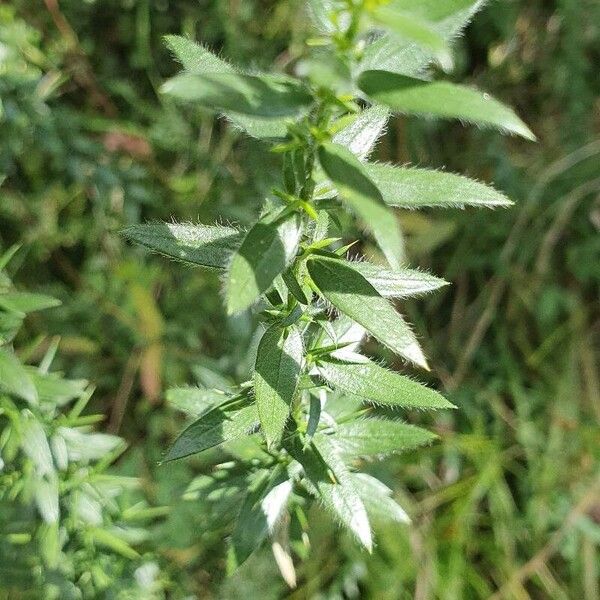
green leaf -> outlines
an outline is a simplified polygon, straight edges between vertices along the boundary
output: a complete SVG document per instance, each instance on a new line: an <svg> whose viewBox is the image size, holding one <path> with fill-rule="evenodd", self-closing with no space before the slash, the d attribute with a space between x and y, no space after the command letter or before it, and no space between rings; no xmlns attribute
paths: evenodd
<svg viewBox="0 0 600 600"><path fill-rule="evenodd" d="M277 522L281 517L285 509L292 487L291 482L285 478L286 473L281 470L275 470L270 475L266 472L262 472L260 477L253 483L247 493L241 508L231 540L232 558L236 567L244 563L249 557L262 543L268 534L272 533Z"/></svg>
<svg viewBox="0 0 600 600"><path fill-rule="evenodd" d="M333 136L332 141L347 148L355 155L362 160L368 156L378 140L383 134L390 115L389 108L379 105L374 105L357 114L351 123Z"/></svg>
<svg viewBox="0 0 600 600"><path fill-rule="evenodd" d="M68 427L59 427L58 432L65 442L69 459L72 462L86 463L101 459L118 449L124 449L126 444L123 439L115 435L93 432L86 432L76 428Z"/></svg>
<svg viewBox="0 0 600 600"><path fill-rule="evenodd" d="M431 443L437 436L421 428L398 421L370 418L372 419L359 419L342 423L337 426L331 436L343 457L350 459L354 457L369 456L382 456L409 450ZM360 364L354 366L360 369Z"/></svg>
<svg viewBox="0 0 600 600"><path fill-rule="evenodd" d="M361 70L379 69L412 76L422 74L427 67L435 58L435 52L416 43L401 38L393 34L385 34L376 39L365 49L361 63ZM415 18L426 22L431 29L439 34L449 44L458 37L461 31L477 11L485 4L485 0L421 0L417 3L412 0L396 0L389 6L395 10L407 12Z"/></svg>
<svg viewBox="0 0 600 600"><path fill-rule="evenodd" d="M444 280L436 277L428 273L413 269L406 269L392 270L382 266L363 261L349 263L352 268L360 273L376 290L382 297L399 298L404 298L417 296L429 293L449 284Z"/></svg>
<svg viewBox="0 0 600 600"><path fill-rule="evenodd" d="M374 520L385 522L393 521L406 524L410 523L410 519L402 507L395 502L392 498L392 490L376 478L364 473L351 473L354 486L364 503L369 516Z"/></svg>
<svg viewBox="0 0 600 600"><path fill-rule="evenodd" d="M296 436L287 446L288 450L294 459L300 463L304 472L308 489L314 495L321 500L323 506L333 517L350 530L362 545L370 552L372 548L372 535L364 503L354 487L351 475L335 451L327 441L323 439L318 447L314 441L304 448Z"/></svg>
<svg viewBox="0 0 600 600"><path fill-rule="evenodd" d="M364 358L363 362L357 363L344 362L337 360L323 360L318 365L318 370L323 379L339 391L358 396L370 403L381 405L423 409L435 409L454 408L454 406L439 393L409 378L392 371Z"/></svg>
<svg viewBox="0 0 600 600"><path fill-rule="evenodd" d="M491 187L479 182L460 175L433 170L426 169L399 167L386 164L371 164L365 165L369 175L379 188L385 203L391 206L412 209L425 207L448 208L461 208L465 206L488 207L507 207L513 204L506 196Z"/></svg>
<svg viewBox="0 0 600 600"><path fill-rule="evenodd" d="M307 264L309 273L320 292L333 306L361 325L377 339L393 351L410 361L424 368L428 368L425 358L413 332L387 299L383 298L363 276L345 261L321 257L310 259Z"/></svg>
<svg viewBox="0 0 600 600"><path fill-rule="evenodd" d="M248 75L220 72L222 73L208 73L201 75L190 73L179 74L162 85L162 92L181 100L192 101L208 108L221 112L231 111L245 115L270 119L284 117L296 117L313 102L313 98L303 83L298 80L282 75Z"/></svg>
<svg viewBox="0 0 600 600"><path fill-rule="evenodd" d="M302 364L303 354L302 338L297 328L293 326L283 330L279 325L275 324L264 332L258 347L254 377L254 388L261 428L270 449L280 442L289 413L291 404L295 395Z"/></svg>
<svg viewBox="0 0 600 600"><path fill-rule="evenodd" d="M139 558L139 555L129 544L114 533L106 529L96 528L89 528L87 533L93 542L99 545L109 549L118 554L128 559L133 560Z"/></svg>
<svg viewBox="0 0 600 600"><path fill-rule="evenodd" d="M320 163L325 173L333 183L342 197L358 215L372 232L388 261L395 268L399 267L403 257L403 245L399 227L394 214L385 204L379 190L371 180L359 160L346 147L333 143L325 143L319 149L318 153Z"/></svg>
<svg viewBox="0 0 600 600"><path fill-rule="evenodd" d="M202 46L186 38L179 36L170 35L165 37L167 44L182 64L187 72L199 75L204 75L210 73L234 73L238 71L224 60L220 58ZM228 110L225 115L236 127L240 128L250 135L257 138L285 138L287 131L287 127L284 120L279 119L244 116Z"/></svg>
<svg viewBox="0 0 600 600"><path fill-rule="evenodd" d="M184 386L167 390L166 397L167 402L175 408L191 416L197 417L227 400L227 396L218 390L202 388L194 386Z"/></svg>
<svg viewBox="0 0 600 600"><path fill-rule="evenodd" d="M225 268L230 259L232 252L238 248L242 240L243 234L231 227L193 224L162 223L156 222L132 226L122 231L123 235L133 242L141 245L155 252L192 266L201 266L220 269Z"/></svg>
<svg viewBox="0 0 600 600"><path fill-rule="evenodd" d="M359 77L358 86L368 96L377 102L387 105L393 110L398 112L446 118L453 118L483 126L493 126L503 131L512 132L530 140L535 140L535 136L524 123L512 110L485 93L478 90L444 81L430 82L385 71L374 70L363 72Z"/></svg>
<svg viewBox="0 0 600 600"><path fill-rule="evenodd" d="M34 383L25 368L19 361L15 355L4 348L0 348L0 390L29 402L31 404L37 404L38 400L38 394Z"/></svg>
<svg viewBox="0 0 600 600"><path fill-rule="evenodd" d="M37 474L42 477L54 473L55 470L51 451L45 431L41 423L27 410L23 411L21 439L21 444L23 451L30 459L33 463Z"/></svg>
<svg viewBox="0 0 600 600"><path fill-rule="evenodd" d="M58 306L62 303L59 300L45 295L22 292L7 292L0 295L0 307L7 310L23 314L36 311Z"/></svg>
<svg viewBox="0 0 600 600"><path fill-rule="evenodd" d="M265 292L270 288L277 276L284 272L296 255L301 234L300 220L295 213L274 219L264 219L255 224L247 234L232 260L229 270L226 287L227 310L229 314L240 312L248 308Z"/></svg>
<svg viewBox="0 0 600 600"><path fill-rule="evenodd" d="M183 431L176 440L165 456L165 462L185 457L208 449L241 437L255 431L258 427L258 412L255 404L243 405L238 403L231 405L227 404L213 409L203 415Z"/></svg>
<svg viewBox="0 0 600 600"><path fill-rule="evenodd" d="M89 383L85 380L68 380L55 373L44 373L33 367L25 367L37 391L39 401L43 402L47 402L57 406L62 406L80 397L84 392Z"/></svg>
<svg viewBox="0 0 600 600"><path fill-rule="evenodd" d="M398 10L393 4L378 7L372 14L374 20L393 33L398 35L408 42L413 42L422 48L431 53L445 70L449 70L452 66L452 56L450 48L444 36L435 29L432 24L417 17L409 11Z"/></svg>

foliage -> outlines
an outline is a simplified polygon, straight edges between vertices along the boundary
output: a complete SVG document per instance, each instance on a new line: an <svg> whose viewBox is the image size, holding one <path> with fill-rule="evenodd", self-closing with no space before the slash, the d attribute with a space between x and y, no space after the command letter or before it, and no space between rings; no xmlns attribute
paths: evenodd
<svg viewBox="0 0 600 600"><path fill-rule="evenodd" d="M126 230L126 236L158 252L189 263L223 269L227 313L237 314L257 304L268 327L260 336L252 380L200 402L197 419L175 441L164 460L177 459L248 436L246 455L239 461L251 478L231 540L231 564L241 565L269 534L281 573L290 585L296 585L289 548L303 542L293 534L305 521L307 502L312 496L370 552L373 546L369 510L390 521L405 513L389 498L373 507L373 489L382 484L354 473L358 457L411 449L431 440L426 432L395 420L371 419L369 405L425 409L449 408L453 406L430 388L368 360L358 349L364 336L370 335L410 363L428 369L418 339L390 301L364 275L371 271L373 279L384 279L389 271L407 289L400 268L404 258L399 225L370 171L378 172L378 166L363 162L385 125L385 118L372 119L372 113L385 114L379 104L395 111L455 118L493 126L533 139L533 135L511 110L475 89L369 68L365 23L371 15L385 28L378 3L334 2L318 9L325 30L318 42L319 50L302 57L307 75L304 80L280 74L244 73L226 64L204 48L182 38L170 38L170 45L186 69L163 85L163 94L217 111L254 137L271 140L271 150L281 156L282 177L264 204L259 220L244 233L228 226L137 224ZM450 2L423 17L392 3L384 10L412 28L393 27L375 42L389 41L391 48L384 61L415 44L422 56L412 67L424 69L441 48L431 40L446 40L468 20L477 6L469 2L459 9ZM363 263L363 271L345 258L344 229L335 226L344 210L355 214L371 233L390 266L379 269L375 263ZM495 206L508 201L469 179L450 176L458 189L456 196L467 196L475 188L484 189L478 204ZM388 203L394 205L395 188L417 173L398 167L386 168ZM429 195L439 194L439 173L422 170L418 193L425 204ZM338 419L329 404L333 394L339 403L354 402L354 408ZM179 390L178 397L193 407L198 392ZM349 127L364 131L365 146L357 148ZM418 35L419 27L432 32L433 37ZM331 308L341 315L332 318Z"/></svg>

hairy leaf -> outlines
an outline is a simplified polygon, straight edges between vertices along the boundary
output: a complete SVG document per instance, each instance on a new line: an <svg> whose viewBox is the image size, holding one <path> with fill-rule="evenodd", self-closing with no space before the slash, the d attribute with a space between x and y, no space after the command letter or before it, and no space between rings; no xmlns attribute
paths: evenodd
<svg viewBox="0 0 600 600"><path fill-rule="evenodd" d="M247 75L219 72L200 75L191 73L180 74L163 84L162 91L181 100L192 101L211 109L222 112L231 111L245 115L270 119L281 117L296 117L313 102L313 97L299 80L281 75Z"/></svg>
<svg viewBox="0 0 600 600"><path fill-rule="evenodd" d="M354 487L351 475L335 451L326 440L321 440L319 447L313 442L304 449L297 437L288 444L288 450L295 460L299 462L303 468L309 490L322 502L323 506L335 518L352 532L367 550L372 551L372 540L371 531L364 503Z"/></svg>
<svg viewBox="0 0 600 600"><path fill-rule="evenodd" d="M277 323L264 332L258 347L254 377L254 389L262 431L265 437L268 447L272 447L280 441L289 413L291 404L295 395L303 357L302 338L297 328L293 326L287 329L283 329Z"/></svg>
<svg viewBox="0 0 600 600"><path fill-rule="evenodd" d="M132 226L123 230L123 235L132 241L160 254L192 266L201 266L220 269L225 268L233 251L238 248L244 235L232 227L190 224L160 223L156 222Z"/></svg>
<svg viewBox="0 0 600 600"><path fill-rule="evenodd" d="M375 105L364 110L355 116L352 122L332 137L333 142L341 145L347 148L355 155L362 160L368 156L378 140L384 133L385 127L390 115L389 108L379 105Z"/></svg>
<svg viewBox="0 0 600 600"><path fill-rule="evenodd" d="M258 413L255 404L240 406L217 407L204 414L181 433L165 456L165 462L185 457L200 452L246 435L258 429Z"/></svg>
<svg viewBox="0 0 600 600"><path fill-rule="evenodd" d="M399 167L387 164L367 164L366 168L372 180L376 183L382 194L383 199L388 205L409 209L427 207L452 208L468 206L485 207L506 207L513 204L505 195L491 187L479 182L457 174L427 169Z"/></svg>
<svg viewBox="0 0 600 600"><path fill-rule="evenodd" d="M301 232L298 215L292 214L278 218L274 221L270 219L264 219L255 224L247 234L238 250L233 257L229 270L226 287L226 297L228 313L236 313L246 309L256 301L260 295L269 289L276 277L282 273L289 265L295 256L298 248Z"/></svg>
<svg viewBox="0 0 600 600"><path fill-rule="evenodd" d="M393 213L385 204L379 190L371 180L360 162L352 152L340 144L332 143L325 143L319 149L319 161L325 173L333 183L342 197L360 217L372 232L388 261L394 267L399 267L403 257L403 245L398 223Z"/></svg>
<svg viewBox="0 0 600 600"><path fill-rule="evenodd" d="M336 389L363 398L368 402L391 406L425 409L453 408L454 406L439 393L409 378L381 366L367 359L360 363L352 363L335 360L324 360L318 364L318 370L323 379Z"/></svg>
<svg viewBox="0 0 600 600"><path fill-rule="evenodd" d="M372 99L388 106L393 110L404 113L427 115L445 118L453 118L483 126L491 126L520 135L528 140L535 140L535 136L518 116L509 108L485 93L478 90L444 81L429 82L403 75L374 70L363 72L358 79L359 88Z"/></svg>
<svg viewBox="0 0 600 600"><path fill-rule="evenodd" d="M187 72L199 75L204 75L210 73L233 73L237 72L231 65L202 46L186 38L179 36L170 35L165 37L167 43ZM234 111L226 111L225 115L227 119L250 135L257 138L284 138L287 131L285 120L281 119L250 117L238 114Z"/></svg>
<svg viewBox="0 0 600 600"><path fill-rule="evenodd" d="M365 473L355 473L351 475L355 487L362 500L369 515L372 519L382 521L393 521L406 524L410 523L410 519L402 507L395 502L392 497L392 490L380 481L374 477Z"/></svg>
<svg viewBox="0 0 600 600"><path fill-rule="evenodd" d="M38 403L38 394L35 385L26 369L21 364L15 355L4 348L0 348L0 390L34 404Z"/></svg>
<svg viewBox="0 0 600 600"><path fill-rule="evenodd" d="M227 396L222 392L213 389L209 389L192 386L185 386L169 389L166 394L166 398L168 403L175 408L191 416L197 417L226 400Z"/></svg>
<svg viewBox="0 0 600 600"><path fill-rule="evenodd" d="M437 436L423 429L400 421L377 419L360 419L345 422L337 426L332 436L336 444L343 456L349 459L360 456L385 455L410 450L432 442Z"/></svg>
<svg viewBox="0 0 600 600"><path fill-rule="evenodd" d="M350 265L364 277L376 290L382 297L401 298L412 297L429 293L448 284L445 280L436 277L428 273L412 269L404 269L394 270L367 262L351 262Z"/></svg>
<svg viewBox="0 0 600 600"><path fill-rule="evenodd" d="M382 343L398 354L423 368L427 368L426 360L413 332L403 319L395 310L388 300L382 297L372 285L357 271L345 261L320 257L308 260L308 271L315 284L325 298L339 310L361 325Z"/></svg>

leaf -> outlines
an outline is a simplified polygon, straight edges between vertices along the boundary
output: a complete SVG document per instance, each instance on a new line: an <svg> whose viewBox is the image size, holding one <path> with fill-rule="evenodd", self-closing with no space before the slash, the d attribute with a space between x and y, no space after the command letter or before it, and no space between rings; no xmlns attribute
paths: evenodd
<svg viewBox="0 0 600 600"><path fill-rule="evenodd" d="M267 472L263 472L258 480L254 482L248 491L241 508L231 540L232 558L236 567L244 563L249 557L262 543L268 534L273 532L274 526L281 516L284 510L292 488L291 483L285 477L285 472L276 469L269 477Z"/></svg>
<svg viewBox="0 0 600 600"><path fill-rule="evenodd" d="M379 105L374 105L359 113L350 124L333 136L332 141L347 148L361 160L366 159L378 140L383 134L390 115L389 108Z"/></svg>
<svg viewBox="0 0 600 600"><path fill-rule="evenodd" d="M435 52L410 41L402 39L393 34L384 34L367 46L364 52L360 67L363 70L379 69L402 74L414 76L422 74L429 64L435 57ZM396 10L409 11L415 18L423 20L449 44L455 39L477 11L485 4L486 0L449 0L442 2L438 0L421 0L417 2L410 0L397 0L390 5Z"/></svg>
<svg viewBox="0 0 600 600"><path fill-rule="evenodd" d="M95 460L99 460L119 448L123 449L126 446L124 440L117 436L108 434L92 432L86 432L76 428L68 427L59 427L58 432L63 439L67 448L68 455L71 462L88 463Z"/></svg>
<svg viewBox="0 0 600 600"><path fill-rule="evenodd" d="M58 306L62 303L58 300L49 296L38 294L22 292L7 292L0 294L0 307L7 310L23 314Z"/></svg>
<svg viewBox="0 0 600 600"><path fill-rule="evenodd" d="M361 274L376 290L382 297L399 298L412 297L429 293L449 284L446 281L423 271L407 269L392 270L382 266L363 261L359 262L351 262L350 266Z"/></svg>
<svg viewBox="0 0 600 600"><path fill-rule="evenodd" d="M254 377L254 388L261 428L270 449L280 442L289 413L291 404L294 398L301 369L303 354L302 338L297 328L293 326L283 330L279 325L275 324L264 332L258 347Z"/></svg>
<svg viewBox="0 0 600 600"><path fill-rule="evenodd" d="M355 487L359 495L363 501L366 509L370 517L375 520L388 521L393 521L406 524L410 523L410 519L402 507L392 499L392 490L380 481L374 477L365 473L353 473L351 476Z"/></svg>
<svg viewBox="0 0 600 600"><path fill-rule="evenodd" d="M320 163L325 173L333 183L342 197L358 215L372 232L389 263L394 267L399 267L403 257L403 244L398 224L392 211L386 206L378 189L369 177L360 161L346 147L333 143L324 143L319 149L318 153Z"/></svg>
<svg viewBox="0 0 600 600"><path fill-rule="evenodd" d="M227 310L229 314L241 312L249 307L258 299L260 295L269 289L276 277L282 273L289 266L296 254L301 234L300 221L296 213L275 219L264 219L255 224L249 231L232 259L227 279L226 290Z"/></svg>
<svg viewBox="0 0 600 600"><path fill-rule="evenodd" d="M13 353L8 351L4 348L0 348L0 390L24 400L31 404L37 404L38 400L38 394L34 384L31 378L26 370Z"/></svg>
<svg viewBox="0 0 600 600"><path fill-rule="evenodd" d="M525 124L512 110L485 93L478 90L444 81L430 82L385 71L374 70L362 72L358 80L358 86L365 94L377 102L387 105L393 110L404 113L426 115L444 118L453 118L483 126L492 126L504 131L512 132L530 140L537 139Z"/></svg>
<svg viewBox="0 0 600 600"><path fill-rule="evenodd" d="M371 419L359 419L339 424L331 435L343 457L350 459L354 457L369 456L381 456L414 449L420 446L430 444L437 436L421 428L399 421L370 418Z"/></svg>
<svg viewBox="0 0 600 600"><path fill-rule="evenodd" d="M233 73L216 72L199 75L191 73L179 74L162 85L162 92L181 100L192 101L208 108L224 113L231 111L245 115L270 119L284 117L296 117L313 102L313 98L303 83L296 79L287 76L266 74L260 75L248 75Z"/></svg>
<svg viewBox="0 0 600 600"><path fill-rule="evenodd" d="M130 240L155 252L193 266L201 266L220 269L224 269L230 259L232 252L238 248L244 235L233 227L203 225L199 224L186 224L164 223L156 222L132 226L123 230L123 235Z"/></svg>
<svg viewBox="0 0 600 600"><path fill-rule="evenodd" d="M197 417L225 401L227 397L224 393L217 390L202 388L194 386L185 386L169 389L166 394L166 399L169 404L175 408L191 416Z"/></svg>
<svg viewBox="0 0 600 600"><path fill-rule="evenodd" d="M294 459L300 463L304 472L309 490L322 502L323 506L335 518L352 532L361 544L370 552L372 548L372 539L370 526L364 504L353 485L353 481L347 469L327 440L322 440L318 447L314 441L304 448L296 436L287 446L288 450Z"/></svg>
<svg viewBox="0 0 600 600"><path fill-rule="evenodd" d="M417 17L409 11L402 11L391 5L385 5L377 8L372 14L374 20L390 31L407 41L416 43L420 47L431 53L445 70L449 70L452 66L452 56L450 48L443 35L437 31L430 23Z"/></svg>
<svg viewBox="0 0 600 600"><path fill-rule="evenodd" d="M237 70L224 60L220 58L202 46L186 38L179 36L169 35L164 37L168 45L182 64L185 70L191 73L201 75L212 73L235 73ZM225 115L227 119L250 135L257 138L285 138L287 131L287 127L284 120L270 118L250 117L238 114L229 110Z"/></svg>
<svg viewBox="0 0 600 600"><path fill-rule="evenodd" d="M380 366L367 359L360 363L352 363L335 360L321 361L318 366L318 370L323 379L336 389L354 395L359 396L368 402L376 404L409 408L432 409L455 408L452 404L436 391L400 374Z"/></svg>
<svg viewBox="0 0 600 600"><path fill-rule="evenodd" d="M21 444L23 451L33 463L37 474L42 477L53 474L55 470L51 451L45 431L42 425L28 410L23 411L21 439Z"/></svg>
<svg viewBox="0 0 600 600"><path fill-rule="evenodd" d="M241 405L237 404L217 407L204 414L181 433L167 453L164 460L166 462L188 456L200 452L246 435L258 429L258 412L255 404Z"/></svg>
<svg viewBox="0 0 600 600"><path fill-rule="evenodd" d="M448 208L461 208L465 206L488 207L507 207L513 204L506 196L491 187L479 182L460 175L435 170L399 167L386 164L375 164L371 163L366 165L367 172L378 187L386 204L391 206L411 209L425 207Z"/></svg>
<svg viewBox="0 0 600 600"><path fill-rule="evenodd" d="M428 368L425 358L413 332L387 299L383 298L363 276L345 261L321 257L309 260L307 264L309 273L319 291L331 304L363 327L388 348L412 362L424 368Z"/></svg>
<svg viewBox="0 0 600 600"><path fill-rule="evenodd" d="M139 554L125 541L107 529L95 528L90 528L87 532L89 536L93 541L95 543L109 549L118 554L128 559L133 560L139 558Z"/></svg>
<svg viewBox="0 0 600 600"><path fill-rule="evenodd" d="M55 373L44 373L33 367L25 367L37 391L38 397L40 402L47 402L57 406L62 406L82 396L89 383L85 380L68 380Z"/></svg>

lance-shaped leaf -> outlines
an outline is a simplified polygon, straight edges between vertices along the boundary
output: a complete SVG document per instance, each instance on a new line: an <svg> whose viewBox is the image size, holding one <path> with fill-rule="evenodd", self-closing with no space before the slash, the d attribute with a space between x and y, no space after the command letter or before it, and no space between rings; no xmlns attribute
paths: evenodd
<svg viewBox="0 0 600 600"><path fill-rule="evenodd" d="M413 269L404 269L394 270L367 262L360 262L351 262L350 265L364 277L377 291L382 297L399 298L413 297L429 293L449 284L444 280L425 272Z"/></svg>
<svg viewBox="0 0 600 600"><path fill-rule="evenodd" d="M36 311L58 306L62 303L59 300L45 295L23 292L8 292L0 295L0 307L7 310L23 314Z"/></svg>
<svg viewBox="0 0 600 600"><path fill-rule="evenodd" d="M270 288L276 278L289 266L296 254L301 235L300 220L295 213L275 219L264 219L255 224L247 234L238 250L234 255L230 265L226 286L226 295L227 309L230 314L239 312L249 307L266 291Z"/></svg>
<svg viewBox="0 0 600 600"><path fill-rule="evenodd" d="M333 183L342 197L372 232L389 263L395 268L399 267L403 257L403 244L398 224L393 213L385 204L379 190L371 180L360 161L345 147L335 143L325 143L318 149L319 161L325 173Z"/></svg>
<svg viewBox="0 0 600 600"><path fill-rule="evenodd" d="M371 15L376 22L408 42L413 42L420 47L431 53L445 70L449 70L452 66L452 57L450 47L442 33L438 32L433 24L416 16L409 11L402 10L392 4L378 7Z"/></svg>
<svg viewBox="0 0 600 600"><path fill-rule="evenodd" d="M204 414L181 433L167 453L165 461L176 460L211 448L254 432L258 427L258 415L255 403L253 403L240 405L236 404L217 407Z"/></svg>
<svg viewBox="0 0 600 600"><path fill-rule="evenodd" d="M183 73L167 81L162 87L163 92L180 100L193 101L208 108L221 112L231 111L245 115L265 118L296 117L313 102L313 98L301 81L282 75L248 75L221 72L201 74Z"/></svg>
<svg viewBox="0 0 600 600"><path fill-rule="evenodd" d="M435 58L435 51L412 41L403 39L397 35L390 33L381 36L368 45L363 54L363 58L360 66L362 70L380 69L412 76L421 74ZM421 0L417 2L410 0L397 0L388 5L393 9L409 13L415 18L427 22L429 27L440 35L449 44L457 37L461 30L471 19L474 14L484 5L486 0L452 0L444 2L437 0Z"/></svg>
<svg viewBox="0 0 600 600"><path fill-rule="evenodd" d="M513 204L505 195L489 186L469 178L456 174L427 169L399 167L387 164L371 164L366 165L367 171L380 190L386 204L397 207L412 209L425 207L448 208L461 208L466 206L487 207L507 207Z"/></svg>
<svg viewBox="0 0 600 600"><path fill-rule="evenodd" d="M35 405L38 401L38 394L35 385L26 369L19 361L15 355L4 348L0 348L0 391L8 393Z"/></svg>
<svg viewBox="0 0 600 600"><path fill-rule="evenodd" d="M374 477L365 473L353 473L351 476L355 487L364 504L369 516L374 520L383 521L393 521L406 524L410 523L410 519L402 507L393 500L392 495L392 490L380 481Z"/></svg>
<svg viewBox="0 0 600 600"><path fill-rule="evenodd" d="M428 368L425 358L414 334L406 322L396 311L388 300L382 297L372 285L357 271L345 261L322 257L318 257L308 261L307 265L310 276L322 295L340 311L361 325L377 339L393 351L410 361L424 368Z"/></svg>
<svg viewBox="0 0 600 600"><path fill-rule="evenodd" d="M354 487L351 475L342 461L327 440L322 439L318 447L314 441L304 448L298 438L294 438L286 447L294 459L300 463L303 469L309 491L321 500L324 508L343 525L348 528L367 550L372 551L372 538L370 526L364 504Z"/></svg>
<svg viewBox="0 0 600 600"><path fill-rule="evenodd" d="M262 430L269 448L280 442L289 413L291 404L295 395L302 363L303 353L302 337L296 327L283 329L276 323L264 332L258 347L254 377L254 391Z"/></svg>
<svg viewBox="0 0 600 600"><path fill-rule="evenodd" d="M371 403L392 406L423 409L432 409L455 408L452 404L436 391L427 387L422 384L381 366L367 359L359 363L352 363L335 360L321 361L318 366L318 370L323 379L336 389L352 395L358 396Z"/></svg>
<svg viewBox="0 0 600 600"><path fill-rule="evenodd" d="M227 62L200 45L184 37L170 35L165 37L167 44L181 63L187 72L200 75L211 73L237 73L236 69ZM281 119L254 117L249 117L230 110L224 113L227 119L250 135L257 138L282 138L286 136L287 130L285 120Z"/></svg>
<svg viewBox="0 0 600 600"><path fill-rule="evenodd" d="M181 224L156 222L132 226L123 230L123 235L133 242L141 245L155 252L192 266L201 266L220 269L225 268L230 259L232 252L238 248L243 238L243 234L231 227L202 225L203 224Z"/></svg>
<svg viewBox="0 0 600 600"><path fill-rule="evenodd" d="M270 475L265 471L251 484L243 503L231 539L231 556L236 567L244 563L255 550L260 547L267 535L272 534L277 523L283 514L292 488L291 482L287 480L285 472L281 470L275 470Z"/></svg>
<svg viewBox="0 0 600 600"><path fill-rule="evenodd" d="M423 429L400 421L377 419L358 419L342 423L337 426L332 436L343 457L350 459L354 457L369 456L382 456L409 450L431 443L437 436Z"/></svg>
<svg viewBox="0 0 600 600"><path fill-rule="evenodd" d="M364 110L354 117L353 121L333 136L333 142L341 145L347 148L356 156L362 160L366 158L374 147L377 141L384 133L386 124L390 116L390 112L388 108L380 105L375 105Z"/></svg>
<svg viewBox="0 0 600 600"><path fill-rule="evenodd" d="M509 108L485 93L478 90L444 81L431 82L385 71L374 70L363 72L359 77L358 86L366 95L378 102L386 105L397 112L447 118L452 118L482 126L490 126L519 135L530 140L535 140L535 136L518 116Z"/></svg>

